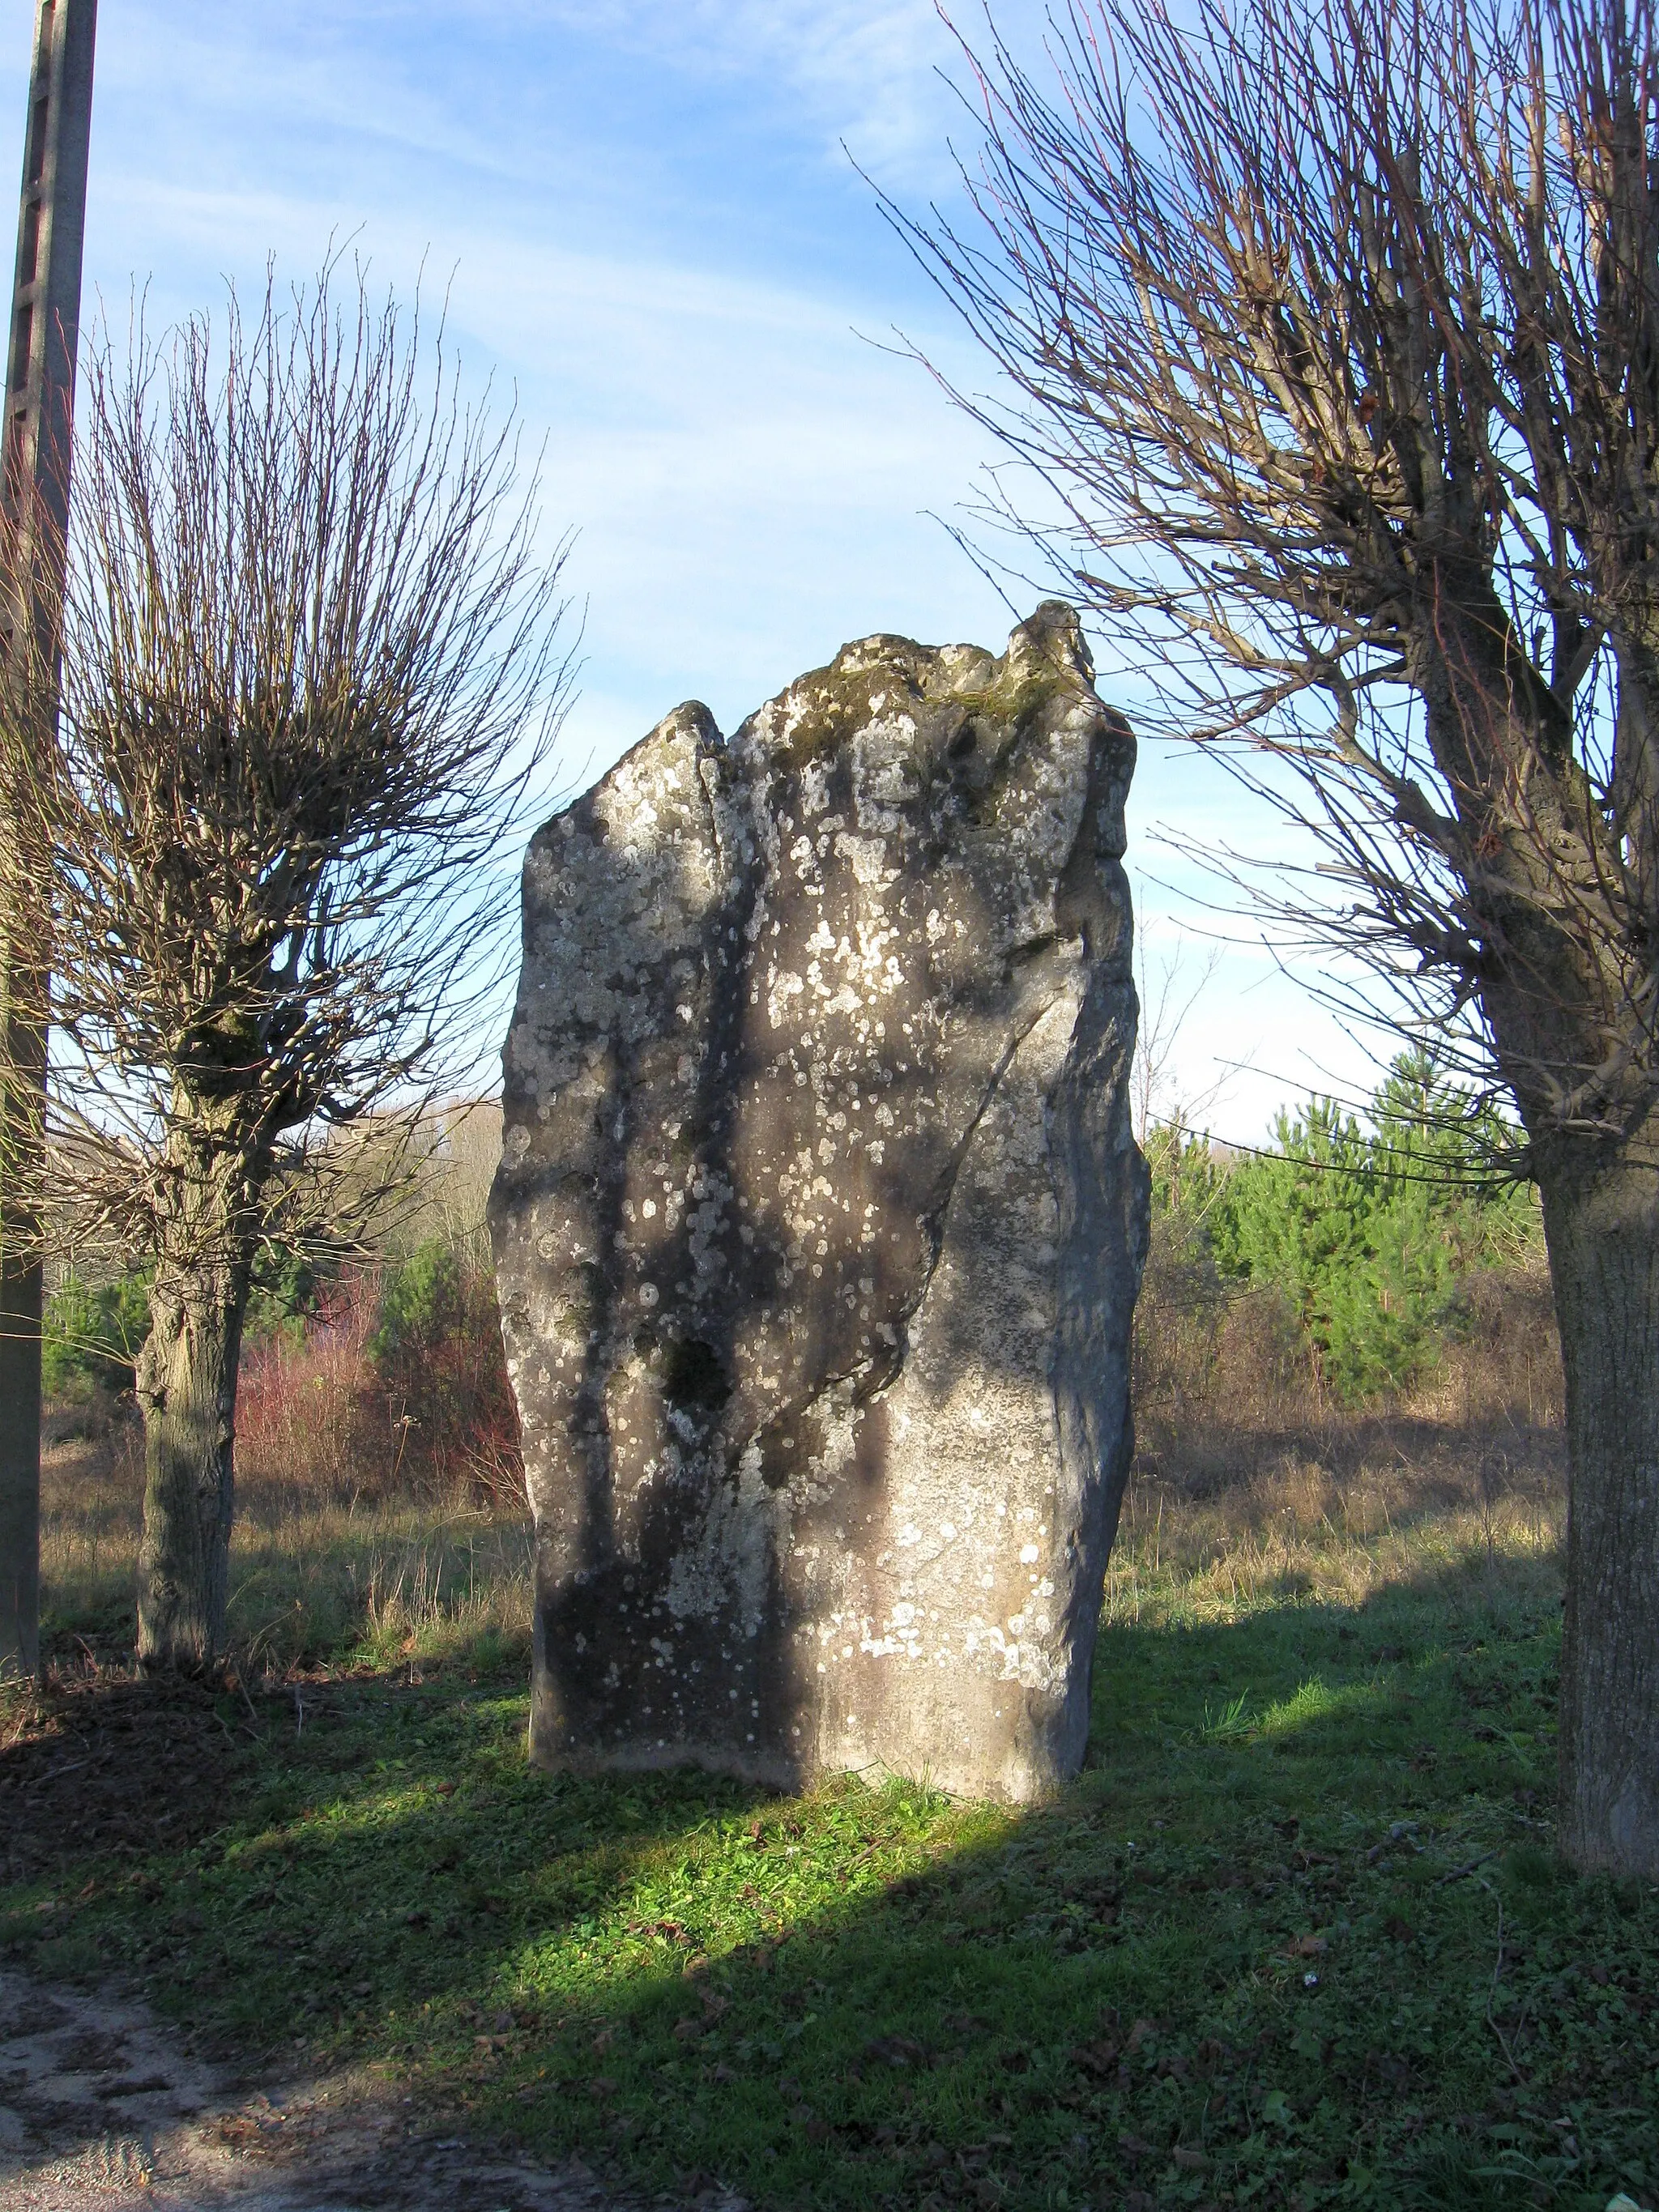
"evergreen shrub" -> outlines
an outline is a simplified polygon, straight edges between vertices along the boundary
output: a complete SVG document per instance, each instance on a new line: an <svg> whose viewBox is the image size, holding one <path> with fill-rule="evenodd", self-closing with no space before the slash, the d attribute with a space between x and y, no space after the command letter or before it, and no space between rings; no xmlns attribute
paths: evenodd
<svg viewBox="0 0 1659 2212"><path fill-rule="evenodd" d="M1422 1382L1469 1324L1472 1286L1481 1275L1534 1256L1542 1242L1535 1193L1516 1176L1517 1134L1487 1100L1469 1094L1420 1049L1398 1057L1362 1117L1319 1096L1277 1115L1271 1152L1232 1154L1177 1127L1155 1127L1146 1141L1153 1182L1152 1286L1163 1308L1206 1315L1213 1335L1229 1296L1255 1292L1275 1306L1294 1331L1319 1384L1340 1402L1352 1405Z"/></svg>

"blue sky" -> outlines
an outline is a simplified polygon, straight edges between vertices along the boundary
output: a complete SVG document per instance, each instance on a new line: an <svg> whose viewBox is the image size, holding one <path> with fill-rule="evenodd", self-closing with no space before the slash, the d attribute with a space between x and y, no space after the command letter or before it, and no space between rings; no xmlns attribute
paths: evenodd
<svg viewBox="0 0 1659 2212"><path fill-rule="evenodd" d="M256 286L270 254L285 277L313 272L331 239L349 239L394 289L444 292L469 388L493 378L545 452L549 538L575 532L566 579L586 613L583 670L563 748L566 781L585 784L682 698L702 697L725 728L851 637L878 629L1000 645L1009 611L930 514L959 514L991 450L920 368L890 350L901 330L952 377L982 383L981 365L882 217L854 160L908 209L955 196L949 137L971 146L971 125L939 72L956 51L928 0L101 0L86 272L88 307L124 321L132 282L149 284L152 321L214 303L227 276ZM1364 1086L1367 1063L1261 953L1230 951L1182 1032L1175 1087L1200 1096L1240 1061L1207 1117L1224 1133L1255 1135L1275 1100L1332 1073ZM1185 873L1153 841L1159 822L1246 843L1254 825L1220 770L1178 747L1146 747L1133 810L1132 871L1181 884ZM22 119L32 0L7 0L0 56L0 116ZM1182 941L1182 902L1146 881L1142 907L1154 973ZM999 21L1022 44L1041 36L1036 0L1000 0Z"/></svg>

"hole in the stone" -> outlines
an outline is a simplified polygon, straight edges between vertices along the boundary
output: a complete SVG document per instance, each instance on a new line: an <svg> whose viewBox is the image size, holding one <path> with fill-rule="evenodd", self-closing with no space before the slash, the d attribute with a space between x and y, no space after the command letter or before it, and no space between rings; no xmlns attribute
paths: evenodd
<svg viewBox="0 0 1659 2212"><path fill-rule="evenodd" d="M977 745L977 732L970 722L963 726L948 745L948 757L953 760L960 760L973 753Z"/></svg>
<svg viewBox="0 0 1659 2212"><path fill-rule="evenodd" d="M664 1394L671 1404L680 1408L718 1409L731 1395L732 1385L725 1366L714 1347L700 1339L677 1340L667 1346L664 1359L663 1382Z"/></svg>

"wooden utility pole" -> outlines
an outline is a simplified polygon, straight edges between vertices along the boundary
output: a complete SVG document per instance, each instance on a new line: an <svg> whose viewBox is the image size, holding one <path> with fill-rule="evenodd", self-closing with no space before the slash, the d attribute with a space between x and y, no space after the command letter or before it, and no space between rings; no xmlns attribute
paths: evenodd
<svg viewBox="0 0 1659 2212"><path fill-rule="evenodd" d="M37 0L0 457L0 523L6 556L0 614L0 712L30 716L40 746L56 742L56 681L43 697L38 671L55 669L55 636L64 580L96 20L96 0ZM40 1365L43 1287L41 1221L50 970L48 919L40 889L16 864L5 793L0 793L0 1674L33 1674L38 1666Z"/></svg>

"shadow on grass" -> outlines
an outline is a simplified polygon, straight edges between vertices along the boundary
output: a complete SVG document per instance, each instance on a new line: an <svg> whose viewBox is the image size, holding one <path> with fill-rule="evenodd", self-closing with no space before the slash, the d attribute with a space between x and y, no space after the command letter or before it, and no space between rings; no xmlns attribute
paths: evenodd
<svg viewBox="0 0 1659 2212"><path fill-rule="evenodd" d="M1103 1632L1090 1768L1057 1804L1027 1813L948 1803L919 1783L847 1781L794 1801L692 1775L576 1779L525 1767L521 1691L452 1670L423 1686L367 1678L314 1689L299 1734L291 1703L256 1699L263 1737L227 1759L216 1832L135 1865L67 1849L55 1873L57 1911L15 1892L4 1932L40 1972L88 1972L114 1959L145 1977L153 2001L228 2050L354 2060L385 2065L440 2115L546 2154L571 2148L662 2185L719 2176L763 2206L1146 2205L1597 2206L1619 2187L1650 2202L1659 2174L1655 2080L1659 1898L1565 1877L1549 1852L1556 1611L1548 1599L1462 1571L1393 1587L1358 1609L1285 1606L1223 1625Z"/></svg>

